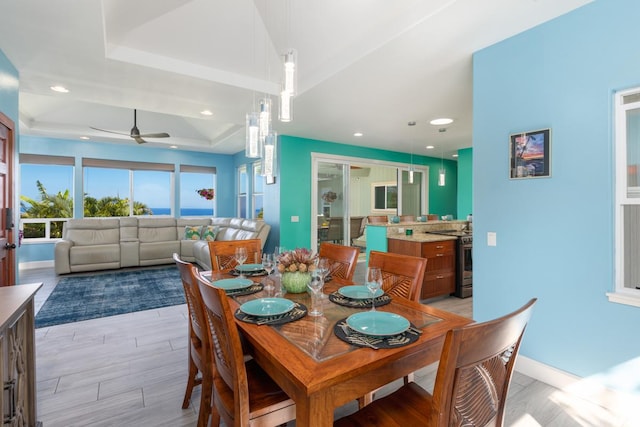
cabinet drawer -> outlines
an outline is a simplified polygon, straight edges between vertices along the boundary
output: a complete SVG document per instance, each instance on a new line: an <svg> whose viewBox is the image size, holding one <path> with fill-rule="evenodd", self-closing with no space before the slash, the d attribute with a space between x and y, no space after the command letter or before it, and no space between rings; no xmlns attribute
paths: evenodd
<svg viewBox="0 0 640 427"><path fill-rule="evenodd" d="M442 241L426 243L423 243L422 248L422 257L427 258L437 257L441 257L447 254L451 255L455 253L455 240L450 240L448 241Z"/></svg>
<svg viewBox="0 0 640 427"><path fill-rule="evenodd" d="M455 292L455 275L450 272L446 273L425 274L421 295L421 299L431 298L442 295L447 295Z"/></svg>

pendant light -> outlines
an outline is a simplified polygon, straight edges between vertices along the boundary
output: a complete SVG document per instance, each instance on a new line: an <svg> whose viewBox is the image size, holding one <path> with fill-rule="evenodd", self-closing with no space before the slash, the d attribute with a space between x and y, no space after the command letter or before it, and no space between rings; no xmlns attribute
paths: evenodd
<svg viewBox="0 0 640 427"><path fill-rule="evenodd" d="M248 158L259 158L261 154L259 134L259 117L258 113L253 112L246 114L246 135L245 156Z"/></svg>
<svg viewBox="0 0 640 427"><path fill-rule="evenodd" d="M439 169L438 186L442 186L441 187L445 186L445 181L446 177L445 172L443 161L443 153L442 151L441 162L441 168Z"/></svg>
<svg viewBox="0 0 640 427"><path fill-rule="evenodd" d="M408 183L413 185L414 181L414 177L413 156L413 138L411 138L410 141L411 146L411 150L410 165L408 175ZM409 127L413 127L417 124L416 123L415 121L411 121L407 123Z"/></svg>
<svg viewBox="0 0 640 427"><path fill-rule="evenodd" d="M281 122L289 122L293 120L293 98L297 92L297 50L289 48L283 56L283 78L282 89L280 93L279 113L278 117ZM286 29L286 39L288 43L290 39L291 27L290 5L288 0L287 0L285 13Z"/></svg>
<svg viewBox="0 0 640 427"><path fill-rule="evenodd" d="M263 148L263 160L262 175L264 175L268 178L274 177L277 174L275 173L276 167L277 139L277 132L273 131L266 136Z"/></svg>
<svg viewBox="0 0 640 427"><path fill-rule="evenodd" d="M267 136L271 131L271 108L272 104L270 98L267 97L259 100L259 138L260 144L264 144L264 142Z"/></svg>
<svg viewBox="0 0 640 427"><path fill-rule="evenodd" d="M293 119L292 110L293 96L287 91L283 90L280 94L279 115L279 120L282 122L291 122Z"/></svg>

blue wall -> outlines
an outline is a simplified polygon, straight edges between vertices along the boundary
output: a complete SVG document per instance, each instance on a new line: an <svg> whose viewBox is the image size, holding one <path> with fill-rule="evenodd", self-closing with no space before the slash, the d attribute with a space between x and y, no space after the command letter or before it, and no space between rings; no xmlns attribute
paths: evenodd
<svg viewBox="0 0 640 427"><path fill-rule="evenodd" d="M640 342L636 328L640 323L640 308L607 302L605 293L614 289L613 124L612 95L615 90L640 85L639 25L640 3L636 0L598 1L474 54L474 139L473 143L474 223L474 317L481 321L511 311L533 297L540 298L525 337L521 354L559 369L581 376L603 373L640 355ZM509 180L509 133L551 127L551 178ZM624 379L631 390L640 393L640 372L629 373ZM486 236L489 231L497 233L497 247L488 247ZM608 385L623 388L622 383Z"/></svg>

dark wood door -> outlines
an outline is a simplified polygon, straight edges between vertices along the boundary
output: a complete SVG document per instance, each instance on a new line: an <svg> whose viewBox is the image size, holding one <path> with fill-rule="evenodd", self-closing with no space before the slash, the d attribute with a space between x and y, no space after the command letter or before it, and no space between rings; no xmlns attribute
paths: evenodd
<svg viewBox="0 0 640 427"><path fill-rule="evenodd" d="M15 285L15 249L13 215L13 167L14 145L14 122L0 112L0 286Z"/></svg>

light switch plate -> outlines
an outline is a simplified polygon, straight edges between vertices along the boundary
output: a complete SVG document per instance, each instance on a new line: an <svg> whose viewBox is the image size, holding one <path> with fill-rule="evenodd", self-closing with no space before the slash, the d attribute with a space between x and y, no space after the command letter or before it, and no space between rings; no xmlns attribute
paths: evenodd
<svg viewBox="0 0 640 427"><path fill-rule="evenodd" d="M488 232L487 235L487 242L488 246L497 246L497 233L495 232Z"/></svg>
<svg viewBox="0 0 640 427"><path fill-rule="evenodd" d="M299 222L299 216L291 216L291 222L294 223Z"/></svg>

